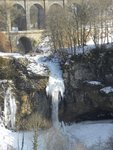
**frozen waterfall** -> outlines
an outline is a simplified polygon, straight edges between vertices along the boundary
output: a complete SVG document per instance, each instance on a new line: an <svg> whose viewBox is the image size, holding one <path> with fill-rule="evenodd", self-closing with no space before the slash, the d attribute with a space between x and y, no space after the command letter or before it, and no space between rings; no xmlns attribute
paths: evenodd
<svg viewBox="0 0 113 150"><path fill-rule="evenodd" d="M48 67L50 71L49 81L47 86L46 88L46 92L48 96L49 94L52 98L52 120L53 126L58 127L60 126L58 116L58 105L61 99L61 96L62 98L65 90L64 82L62 76L62 72L60 66L58 62L51 61L47 61L49 62L46 62Z"/></svg>
<svg viewBox="0 0 113 150"><path fill-rule="evenodd" d="M16 105L15 98L12 91L12 88L9 86L7 89L6 94L5 92L4 105L4 118L5 126L9 127L10 129L10 126L13 130L15 126L15 122L16 110Z"/></svg>
<svg viewBox="0 0 113 150"><path fill-rule="evenodd" d="M50 71L48 85L47 83L46 91L47 95L52 97L52 118L53 126L57 127L59 126L58 113L58 106L59 102L63 96L64 94L65 89L64 82L62 76L62 71L60 67L59 61L58 59L54 57L55 58L47 59L49 58L47 54L47 56L41 55L37 55L37 56L30 58L32 57L28 57L28 60L31 61L31 65L32 64L34 63L37 68L36 73L39 74L40 74L40 70L44 72L43 66L46 66L49 70ZM28 67L33 73L34 71L34 67L30 67L30 69L28 65ZM39 67L40 65L40 69Z"/></svg>

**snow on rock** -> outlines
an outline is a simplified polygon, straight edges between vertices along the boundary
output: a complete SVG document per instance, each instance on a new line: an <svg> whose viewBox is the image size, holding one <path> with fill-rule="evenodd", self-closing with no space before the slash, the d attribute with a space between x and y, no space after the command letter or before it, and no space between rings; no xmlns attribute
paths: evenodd
<svg viewBox="0 0 113 150"><path fill-rule="evenodd" d="M27 67L27 68L29 75L32 71L32 73L44 76L48 76L48 71L47 67L46 67L42 64L30 63Z"/></svg>
<svg viewBox="0 0 113 150"><path fill-rule="evenodd" d="M107 93L105 94L113 93L113 87L109 86L110 87L105 87L100 90L100 92Z"/></svg>
<svg viewBox="0 0 113 150"><path fill-rule="evenodd" d="M0 80L0 84L2 84L3 82L3 84L8 82L8 80Z"/></svg>
<svg viewBox="0 0 113 150"><path fill-rule="evenodd" d="M95 85L101 85L101 82L97 81L87 81L88 84Z"/></svg>
<svg viewBox="0 0 113 150"><path fill-rule="evenodd" d="M13 57L18 59L19 58L23 58L25 56L20 55L22 54L16 53L6 53L0 52L0 56L3 57Z"/></svg>
<svg viewBox="0 0 113 150"><path fill-rule="evenodd" d="M39 44L38 49L44 51L42 52L46 52L50 51L51 48L50 43L50 39L47 35L47 37L45 37L45 39Z"/></svg>

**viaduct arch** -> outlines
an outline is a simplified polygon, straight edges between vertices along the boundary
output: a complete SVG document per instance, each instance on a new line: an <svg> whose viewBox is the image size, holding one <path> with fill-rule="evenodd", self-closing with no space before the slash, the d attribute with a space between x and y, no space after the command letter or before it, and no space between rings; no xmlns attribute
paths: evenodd
<svg viewBox="0 0 113 150"><path fill-rule="evenodd" d="M44 9L40 4L36 3L37 4L33 4L30 9L30 17L31 29L44 29L45 19L45 14Z"/></svg>
<svg viewBox="0 0 113 150"><path fill-rule="evenodd" d="M8 23L10 31L14 31L16 30L20 31L31 30L38 29L36 30L44 29L45 27L45 17L48 12L52 7L53 5L57 5L62 7L63 8L65 2L66 4L67 0L18 0L6 0L6 4L10 6L11 11L8 12L8 19L9 17ZM3 2L0 4L4 3L4 0L0 0ZM23 28L22 26L23 23Z"/></svg>
<svg viewBox="0 0 113 150"><path fill-rule="evenodd" d="M67 2L67 0L6 0L6 5L9 6L10 6L10 12L8 8L7 19L8 26L10 33L10 34L12 41L12 43L16 48L18 41L24 46L25 52L29 51L27 46L24 43L23 45L23 41L29 43L31 41L31 45L29 44L31 50L32 44L32 40L37 40L37 42L41 36L41 34L45 28L45 19L47 14L50 10L51 9L55 7L53 6L58 6L62 9ZM1 7L4 3L4 0L1 0ZM28 37L30 36L30 38ZM37 39L38 36L38 40ZM32 39L30 40L28 39ZM33 36L35 37L32 37Z"/></svg>
<svg viewBox="0 0 113 150"><path fill-rule="evenodd" d="M21 31L26 30L27 25L26 24L26 15L25 10L23 6L19 4L14 4L11 10L11 26L12 30L16 30L14 29L17 28L17 30Z"/></svg>

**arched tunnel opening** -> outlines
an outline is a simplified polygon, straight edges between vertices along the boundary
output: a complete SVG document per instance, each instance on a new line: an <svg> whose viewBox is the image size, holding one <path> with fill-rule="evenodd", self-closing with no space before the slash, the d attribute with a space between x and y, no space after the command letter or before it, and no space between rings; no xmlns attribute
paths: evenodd
<svg viewBox="0 0 113 150"><path fill-rule="evenodd" d="M21 37L19 40L19 48L25 52L23 53L27 53L31 51L32 51L32 44L30 39L26 37Z"/></svg>

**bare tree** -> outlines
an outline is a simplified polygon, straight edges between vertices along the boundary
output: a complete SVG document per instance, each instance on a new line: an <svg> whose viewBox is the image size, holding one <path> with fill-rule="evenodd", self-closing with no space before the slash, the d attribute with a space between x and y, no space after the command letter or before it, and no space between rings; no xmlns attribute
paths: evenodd
<svg viewBox="0 0 113 150"><path fill-rule="evenodd" d="M7 25L6 20L6 16L5 5L3 4L4 5L0 5L0 31L6 31L6 23Z"/></svg>
<svg viewBox="0 0 113 150"><path fill-rule="evenodd" d="M32 114L28 120L27 124L25 126L26 129L29 129L33 130L34 133L33 138L33 150L37 150L38 146L38 140L37 142L38 138L38 132L39 128L49 128L51 126L50 122L37 113L33 113L35 114Z"/></svg>
<svg viewBox="0 0 113 150"><path fill-rule="evenodd" d="M76 54L76 47L78 46L82 46L83 48L83 53L84 51L84 45L85 45L91 29L90 27L91 9L88 5L88 2L87 2L83 0L79 3L81 4L72 3L64 9L60 10L58 8L51 10L49 14L48 15L48 21L47 23L48 27L55 50L59 49L63 49L62 50L66 47L70 48L73 53L73 48L74 50L74 54Z"/></svg>
<svg viewBox="0 0 113 150"><path fill-rule="evenodd" d="M0 6L0 16L2 16L3 20L1 22L0 29L6 31L7 32L7 36L10 44L10 50L12 53L12 46L10 32L9 24L10 20L9 22L10 18L9 19L10 15L9 17L10 11L9 13L10 9L9 10L10 6L10 3L6 3L8 2L5 0L4 0L2 6L1 8ZM4 28L3 26L4 24Z"/></svg>

